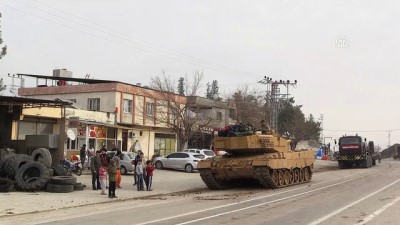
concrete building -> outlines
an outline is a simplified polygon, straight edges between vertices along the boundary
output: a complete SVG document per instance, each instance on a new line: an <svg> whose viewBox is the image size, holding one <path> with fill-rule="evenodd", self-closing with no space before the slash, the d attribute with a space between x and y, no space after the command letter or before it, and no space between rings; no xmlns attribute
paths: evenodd
<svg viewBox="0 0 400 225"><path fill-rule="evenodd" d="M168 122L171 115L167 108L160 107L157 102L161 100L157 91L144 87L115 81L72 78L72 75L64 76L58 70L57 75L50 76L19 74L21 76L35 78L37 82L35 87L29 87L19 88L18 94L22 96L53 100L57 98L73 102L74 108L66 112L66 117L68 118L67 129L76 129L76 141L68 140L65 144L65 148L78 150L83 144L90 145L94 145L95 149L100 149L103 145L110 149L116 145L123 150L130 150L134 144L139 145L149 159L154 153L155 149L163 155L176 151L176 135L169 127ZM181 96L176 97L183 101L187 100Z"/></svg>

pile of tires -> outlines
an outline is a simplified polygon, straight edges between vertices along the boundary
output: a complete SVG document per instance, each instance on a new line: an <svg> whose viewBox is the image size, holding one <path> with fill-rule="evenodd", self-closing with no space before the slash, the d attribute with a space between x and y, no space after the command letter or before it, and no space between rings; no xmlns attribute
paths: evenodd
<svg viewBox="0 0 400 225"><path fill-rule="evenodd" d="M67 193L76 190L83 190L86 186L76 182L76 177L72 176L67 176L67 171L62 165L56 165L51 168L52 158L50 151L45 148L37 148L32 152L31 156L24 154L15 154L15 151L11 149L0 149L0 190L6 190L11 191L15 186L18 190L27 191L36 191L44 189L49 192L60 193ZM9 189L11 185L13 188Z"/></svg>

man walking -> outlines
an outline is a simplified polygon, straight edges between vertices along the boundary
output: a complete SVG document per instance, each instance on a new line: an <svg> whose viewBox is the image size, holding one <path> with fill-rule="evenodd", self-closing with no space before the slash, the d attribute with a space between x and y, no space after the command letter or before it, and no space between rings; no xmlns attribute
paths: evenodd
<svg viewBox="0 0 400 225"><path fill-rule="evenodd" d="M100 156L100 152L98 151L96 151L96 156L92 159L90 167L91 168L92 176L92 186L93 190L97 190L102 188L101 187L99 177L99 170L101 165Z"/></svg>
<svg viewBox="0 0 400 225"><path fill-rule="evenodd" d="M83 144L83 145L80 150L80 160L82 164L83 169L84 167L84 165L86 157L86 150L87 152L86 148L86 144Z"/></svg>

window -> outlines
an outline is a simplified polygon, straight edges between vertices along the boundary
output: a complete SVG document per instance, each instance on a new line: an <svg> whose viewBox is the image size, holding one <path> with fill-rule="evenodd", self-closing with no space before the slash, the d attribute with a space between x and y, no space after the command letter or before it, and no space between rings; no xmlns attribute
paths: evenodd
<svg viewBox="0 0 400 225"><path fill-rule="evenodd" d="M170 113L169 118L169 124L175 124L176 117L174 113Z"/></svg>
<svg viewBox="0 0 400 225"><path fill-rule="evenodd" d="M149 116L154 116L154 103L146 103L146 115Z"/></svg>
<svg viewBox="0 0 400 225"><path fill-rule="evenodd" d="M222 112L217 112L217 120L222 120Z"/></svg>
<svg viewBox="0 0 400 225"><path fill-rule="evenodd" d="M88 109L94 111L100 111L100 98L89 98L88 101Z"/></svg>
<svg viewBox="0 0 400 225"><path fill-rule="evenodd" d="M131 113L132 111L132 100L124 99L123 102L123 112L126 113Z"/></svg>

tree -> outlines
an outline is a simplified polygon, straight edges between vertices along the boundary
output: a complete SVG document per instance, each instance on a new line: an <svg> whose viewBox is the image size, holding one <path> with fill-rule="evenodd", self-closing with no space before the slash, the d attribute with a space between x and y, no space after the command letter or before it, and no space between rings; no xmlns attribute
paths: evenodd
<svg viewBox="0 0 400 225"><path fill-rule="evenodd" d="M321 130L319 122L314 121L314 117L311 113L307 119L301 109L303 105L294 105L295 102L292 97L287 103L286 101L284 108L280 113L278 117L278 132L282 134L282 133L289 132L290 135L295 137L298 140L318 140L320 135Z"/></svg>
<svg viewBox="0 0 400 225"><path fill-rule="evenodd" d="M182 96L186 95L185 94L184 83L184 79L185 78L181 77L178 82L178 94Z"/></svg>
<svg viewBox="0 0 400 225"><path fill-rule="evenodd" d="M236 119L238 123L250 124L256 128L260 128L260 123L262 119L268 121L268 111L265 104L265 100L263 94L259 91L255 89L250 90L248 86L244 86L237 89L234 93L227 97L229 102L233 102L236 107Z"/></svg>
<svg viewBox="0 0 400 225"><path fill-rule="evenodd" d="M6 88L7 86L3 84L3 78L1 78L0 81L0 94L2 94L2 93Z"/></svg>
<svg viewBox="0 0 400 225"><path fill-rule="evenodd" d="M0 27L0 59L6 55L7 51L7 47L6 45L2 47L1 47L3 43L2 37L1 33L2 35L1 29L1 25ZM0 14L0 19L1 17L1 12Z"/></svg>
<svg viewBox="0 0 400 225"><path fill-rule="evenodd" d="M219 89L218 82L217 80L213 80L212 83L213 84L207 83L207 87L206 98L214 100L221 100L221 98L219 96ZM216 98L218 99L215 99Z"/></svg>
<svg viewBox="0 0 400 225"><path fill-rule="evenodd" d="M159 123L163 123L172 129L176 133L178 141L178 151L182 151L190 138L198 131L198 126L207 125L210 121L209 119L201 117L196 111L187 99L191 96L196 96L201 84L203 77L203 71L194 71L193 78L190 82L186 76L185 78L186 82L184 85L184 98L175 87L180 87L173 78L165 74L151 78L150 84L151 88L158 91L150 94L155 100L158 113L156 117Z"/></svg>

